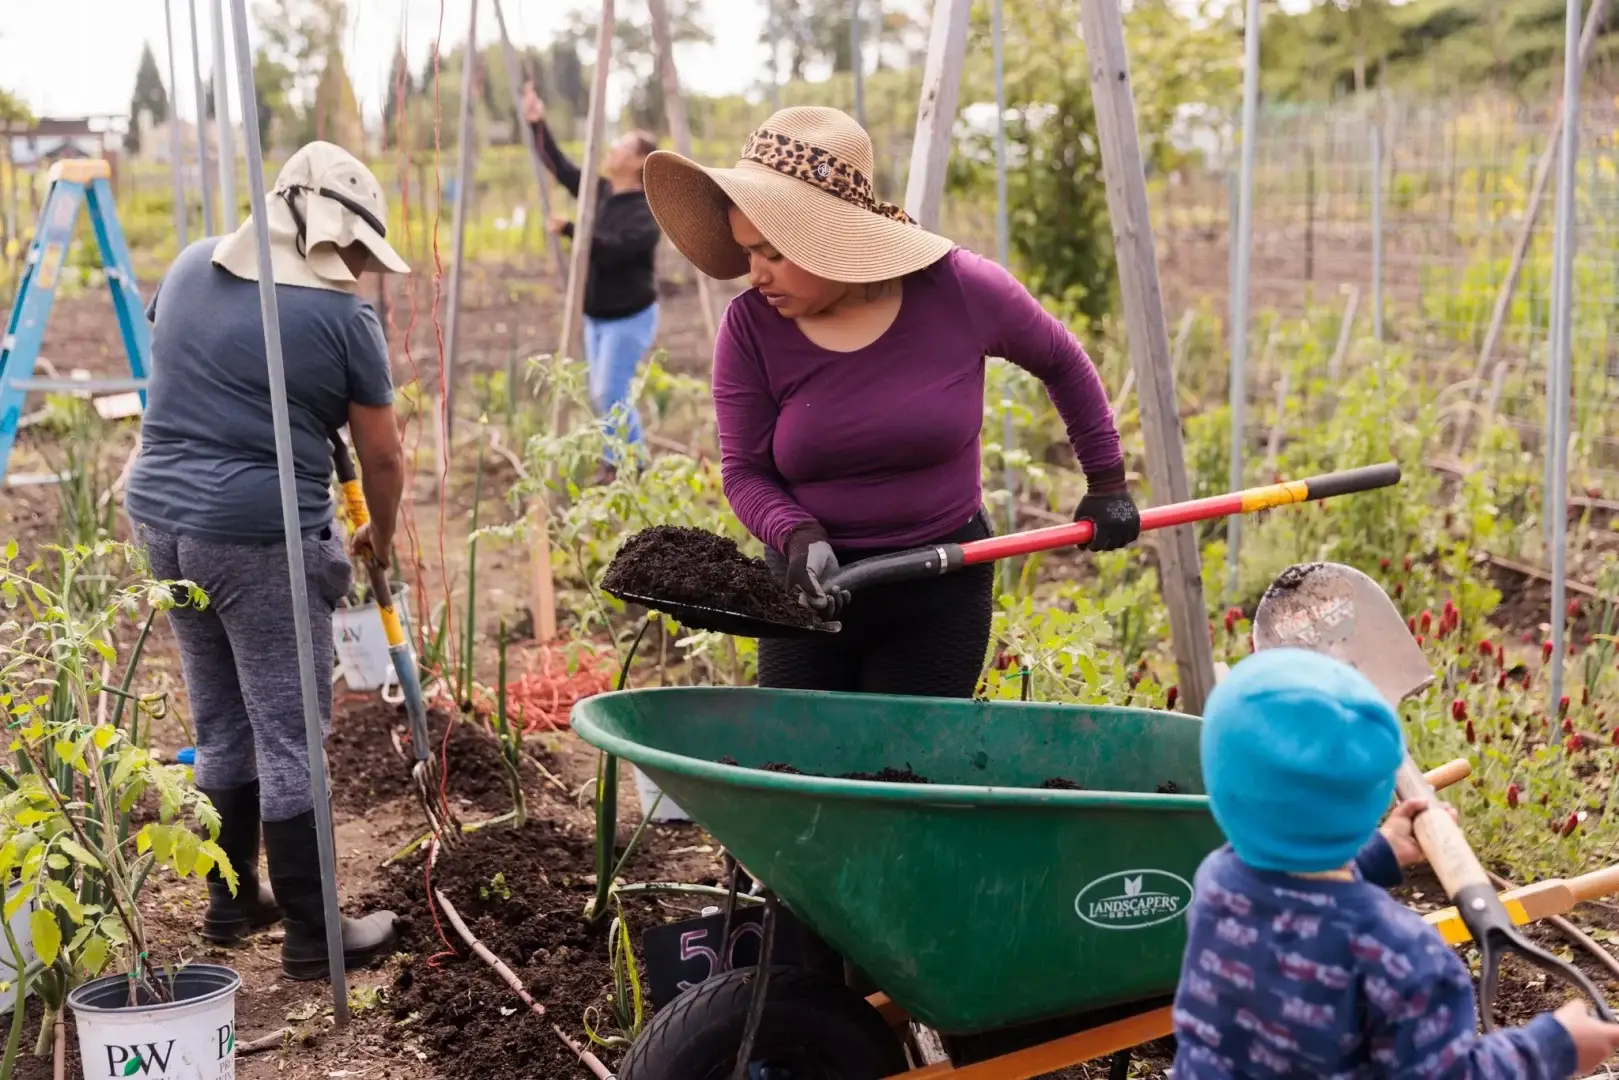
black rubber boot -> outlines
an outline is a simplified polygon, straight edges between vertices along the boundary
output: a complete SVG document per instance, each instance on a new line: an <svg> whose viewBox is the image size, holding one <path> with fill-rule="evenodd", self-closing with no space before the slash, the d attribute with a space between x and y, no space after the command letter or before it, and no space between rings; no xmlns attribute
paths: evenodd
<svg viewBox="0 0 1619 1080"><path fill-rule="evenodd" d="M260 818L259 785L257 779L250 784L231 789L203 789L220 816L220 830L217 842L224 851L238 877L238 887L234 896L216 869L208 874L209 905L203 921L203 935L208 941L222 945L238 944L253 932L273 925L282 919L283 913L268 885L259 879Z"/></svg>
<svg viewBox="0 0 1619 1080"><path fill-rule="evenodd" d="M271 887L284 913L285 935L282 948L282 969L289 978L305 981L324 979L329 973L315 814L312 810L286 821L262 823ZM395 943L395 913L381 910L357 920L342 916L342 933L345 969L359 967L391 951Z"/></svg>

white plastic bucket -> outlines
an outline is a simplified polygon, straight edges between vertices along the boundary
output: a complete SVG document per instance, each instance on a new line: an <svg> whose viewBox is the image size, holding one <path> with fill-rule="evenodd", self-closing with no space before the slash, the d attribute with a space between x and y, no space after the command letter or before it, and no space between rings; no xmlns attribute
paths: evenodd
<svg viewBox="0 0 1619 1080"><path fill-rule="evenodd" d="M0 983L10 984L0 991L0 1016L9 1013L15 1005L17 994L17 983L21 970L37 957L32 943L30 918L32 903L22 905L10 921L10 929L21 953L20 957L13 954L8 940L0 934ZM16 892L14 887L7 895L7 899Z"/></svg>
<svg viewBox="0 0 1619 1080"><path fill-rule="evenodd" d="M333 614L333 640L340 673L350 690L364 692L381 689L397 682L379 610L374 602L356 607L336 609ZM394 586L394 604L409 637L408 589L403 583Z"/></svg>
<svg viewBox="0 0 1619 1080"><path fill-rule="evenodd" d="M236 1048L234 998L242 982L239 974L224 966L198 964L182 968L173 975L173 1002L128 1006L129 980L127 975L107 976L82 985L70 992L66 1002L74 1013L84 1080L131 1077L141 1080L233 1080ZM167 982L166 973L155 970L150 977ZM150 1000L147 992L142 990L141 999Z"/></svg>
<svg viewBox="0 0 1619 1080"><path fill-rule="evenodd" d="M634 782L644 815L651 809L650 820L656 824L691 821L689 817L674 802L666 793L662 793L660 788L638 768L632 767ZM660 803L653 809L654 803L660 794L664 794Z"/></svg>

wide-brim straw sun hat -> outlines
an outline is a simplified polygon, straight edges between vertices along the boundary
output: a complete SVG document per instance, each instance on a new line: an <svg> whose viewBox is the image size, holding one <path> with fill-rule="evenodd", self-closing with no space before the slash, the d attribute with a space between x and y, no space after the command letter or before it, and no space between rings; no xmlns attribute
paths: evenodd
<svg viewBox="0 0 1619 1080"><path fill-rule="evenodd" d="M748 138L738 162L733 168L708 168L667 150L652 153L645 162L645 189L654 217L674 245L699 271L723 281L747 275L750 256L733 238L727 212L734 204L779 253L798 266L825 279L854 284L891 280L927 267L952 250L953 242L918 227L900 207L877 200L872 187L873 151L869 135L846 113L827 107L792 107L776 112Z"/></svg>
<svg viewBox="0 0 1619 1080"><path fill-rule="evenodd" d="M303 146L286 162L266 200L273 277L276 283L354 293L359 285L340 253L358 241L370 254L365 269L381 273L409 274L411 268L386 240L387 207L382 187L370 170L354 156L333 143L318 141ZM256 228L250 216L234 233L220 240L211 260L235 276L257 282Z"/></svg>

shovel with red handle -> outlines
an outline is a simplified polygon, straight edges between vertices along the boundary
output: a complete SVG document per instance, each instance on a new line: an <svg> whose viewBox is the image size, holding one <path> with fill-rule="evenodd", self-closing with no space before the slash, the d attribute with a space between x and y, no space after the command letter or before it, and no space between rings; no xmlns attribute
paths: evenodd
<svg viewBox="0 0 1619 1080"><path fill-rule="evenodd" d="M827 590L857 591L864 588L919 580L998 560L1090 543L1095 528L1089 520L961 544L942 544L872 557L847 564L822 585ZM1145 509L1139 514L1142 532L1377 489L1397 484L1402 476L1398 463L1389 462L1293 481L1286 481L1217 496ZM838 631L839 623L827 622L805 627L695 604L642 595L615 593L621 600L670 614L684 627L754 638L798 637Z"/></svg>

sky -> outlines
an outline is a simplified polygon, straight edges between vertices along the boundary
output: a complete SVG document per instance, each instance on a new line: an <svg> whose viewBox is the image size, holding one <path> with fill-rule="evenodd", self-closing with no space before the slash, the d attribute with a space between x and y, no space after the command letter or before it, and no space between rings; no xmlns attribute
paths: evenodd
<svg viewBox="0 0 1619 1080"><path fill-rule="evenodd" d="M65 117L127 112L143 41L150 43L167 84L168 60L164 0L0 0L0 87L21 96L36 115ZM471 0L385 0L350 0L351 22L345 41L346 60L361 108L371 120L379 116L402 17L412 69L419 70L437 33L442 5L445 41L464 42ZM677 47L676 62L684 85L699 93L720 94L751 90L764 70L765 53L758 43L764 15L764 3L745 0L717 0L726 16L706 18L715 39L714 45ZM179 81L178 113L188 121L196 116L188 8L195 3L199 22L199 52L205 79L211 70L212 0L171 0ZM600 9L587 0L504 0L502 7L515 45L546 44L574 9ZM479 10L479 41L485 45L499 41L491 3L483 0ZM609 97L610 116L630 87L615 83ZM756 55L758 63L721 62L721 56ZM240 116L232 65L231 99L234 116ZM231 0L222 0L228 20ZM257 28L251 27L250 36L257 45Z"/></svg>
<svg viewBox="0 0 1619 1080"><path fill-rule="evenodd" d="M126 113L143 42L150 43L167 84L168 57L164 0L0 0L0 87L21 96L36 115L63 117ZM464 41L471 0L350 0L351 19L344 52L359 102L369 121L379 118L388 75L402 20L412 69L419 70L438 31L441 9L446 42ZM713 95L754 90L765 70L766 52L759 42L765 11L764 0L704 0L705 21L715 37L714 44L678 46L676 60L683 84L695 92ZM195 118L188 9L195 3L200 24L198 45L202 72L211 72L212 0L172 0L180 89L176 106L183 119ZM504 0L503 7L515 45L546 44L577 9L600 10L592 0ZM483 0L479 12L479 41L486 44L497 40L492 4ZM631 89L621 76L609 87L609 116L615 115ZM232 65L232 116L240 117ZM1310 0L1282 0L1284 9L1308 6ZM220 0L228 13L231 0Z"/></svg>

